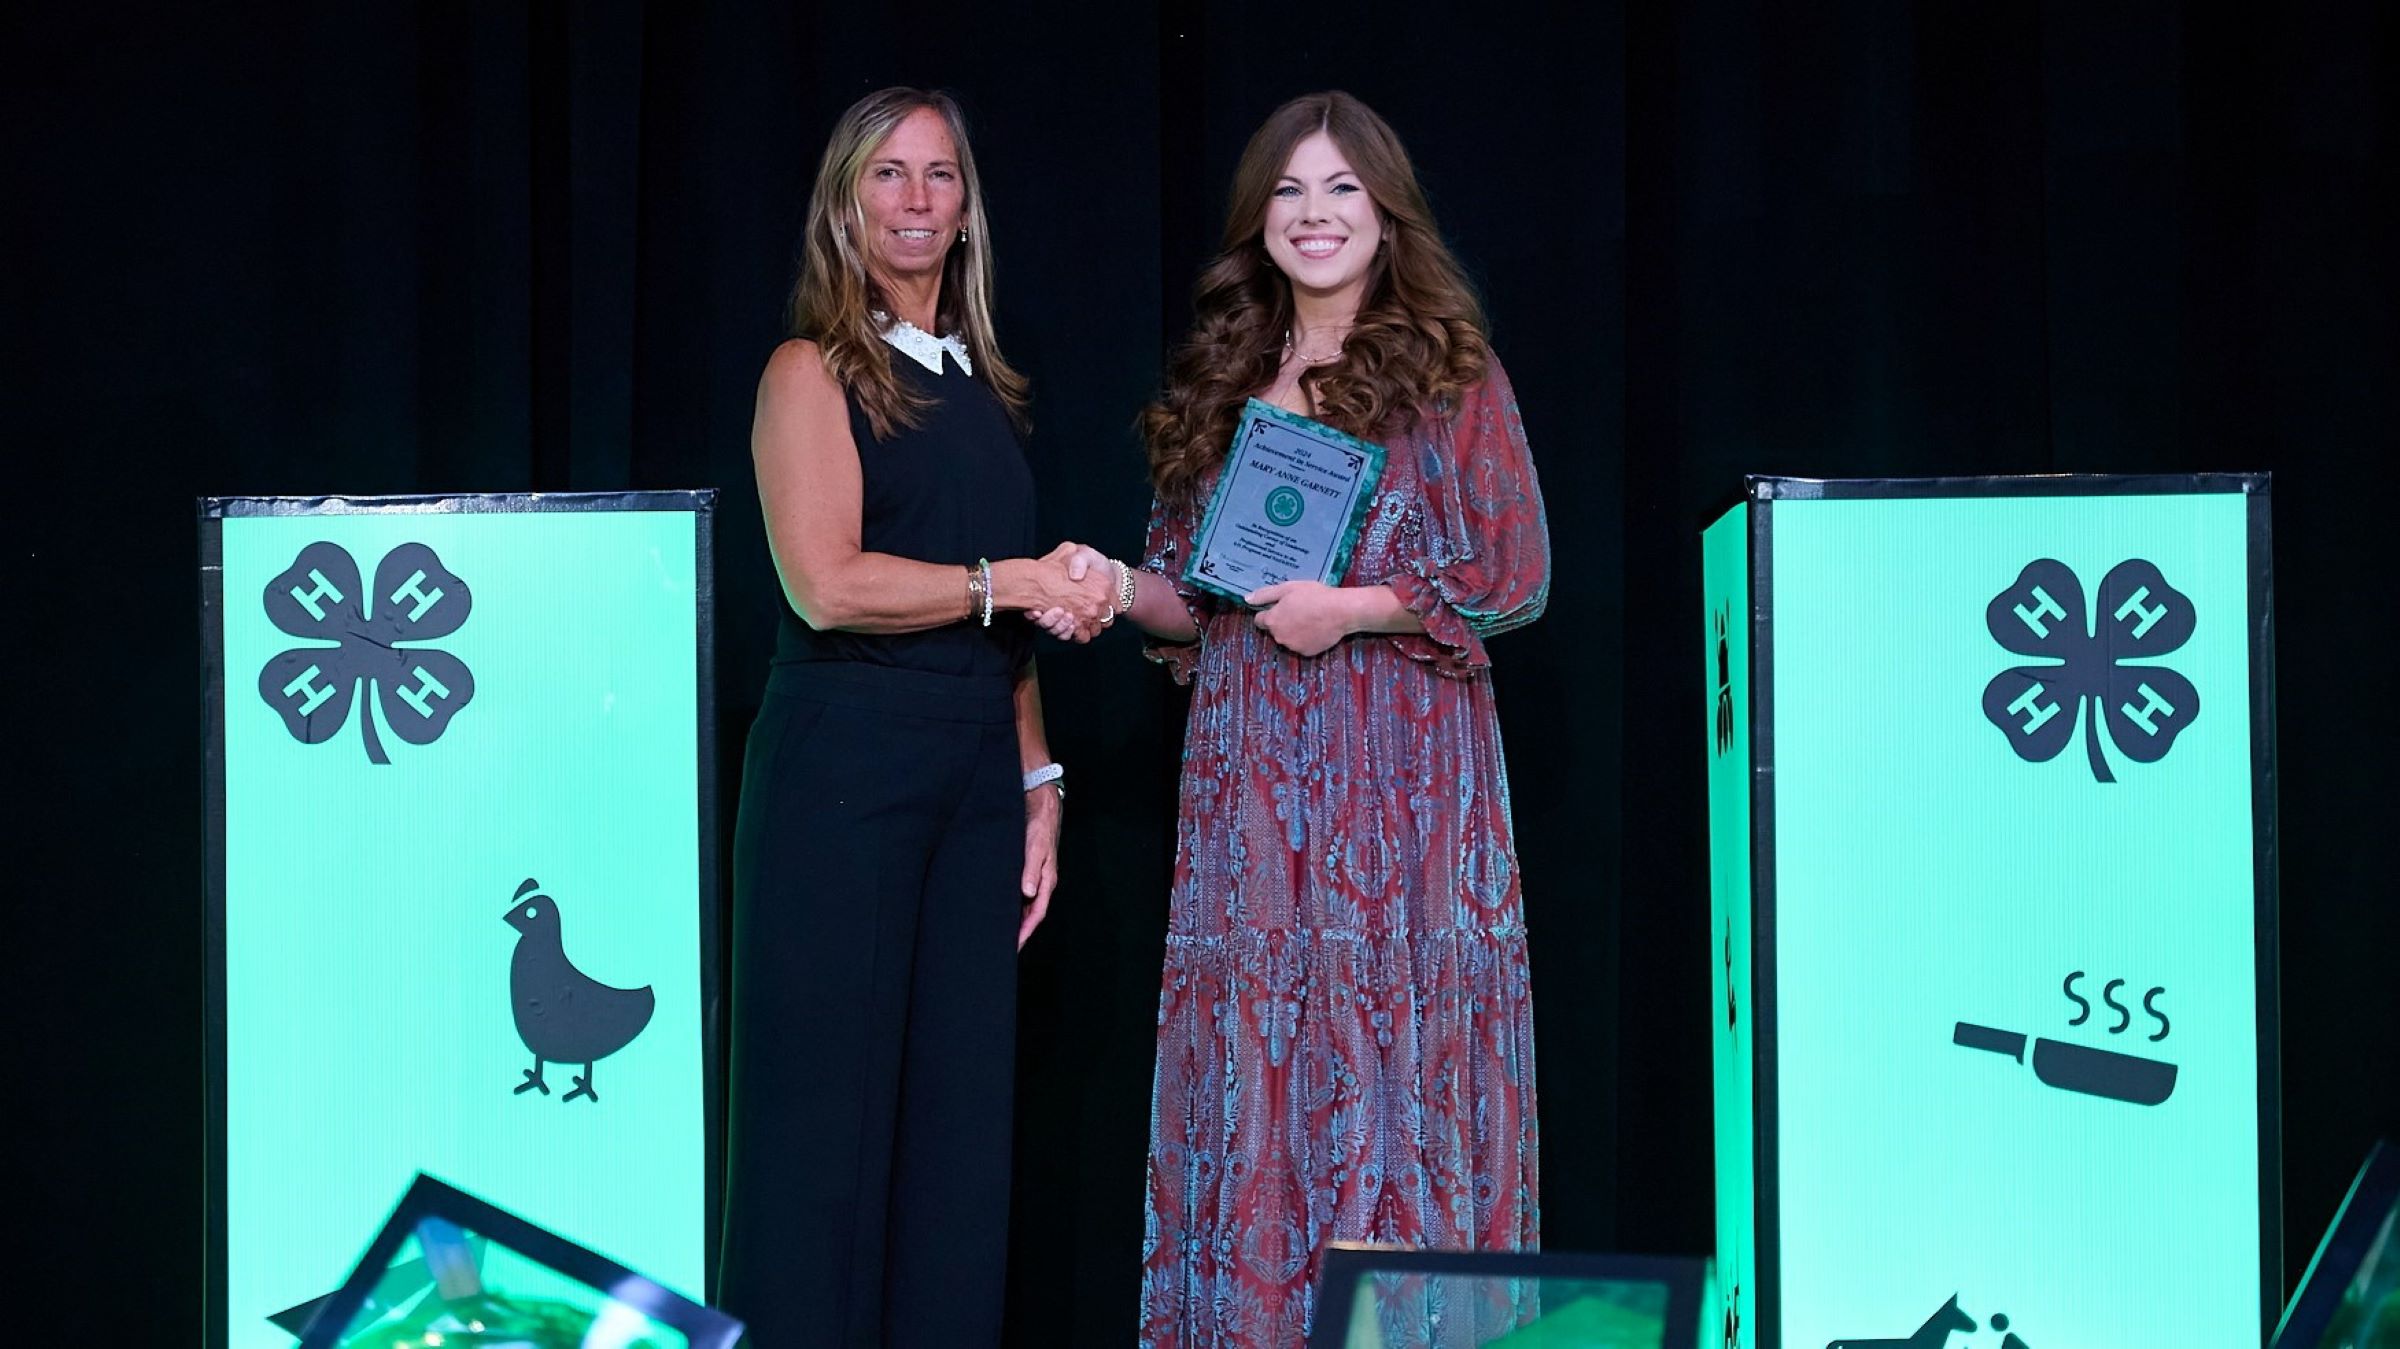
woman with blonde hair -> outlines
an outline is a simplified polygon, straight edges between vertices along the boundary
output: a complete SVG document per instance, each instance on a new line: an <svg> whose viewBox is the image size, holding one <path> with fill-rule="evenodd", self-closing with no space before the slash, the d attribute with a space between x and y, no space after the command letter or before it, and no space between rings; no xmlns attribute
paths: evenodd
<svg viewBox="0 0 2400 1349"><path fill-rule="evenodd" d="M1331 1239L1462 1250L1533 1249L1539 1227L1532 1025L1525 928L1486 640L1542 613L1549 579L1546 522L1512 386L1487 344L1479 305L1436 228L1408 157L1390 127L1356 99L1334 91L1287 102L1253 136L1236 171L1220 253L1199 278L1195 323L1144 423L1156 498L1129 615L1154 638L1151 654L1192 687L1155 1068L1140 1344L1297 1347L1311 1324L1319 1254ZM1253 396L1387 447L1386 467L1339 585L1294 579L1227 602L1181 580L1245 401ZM1388 1297L1377 1313L1396 1343L1475 1346L1520 1317L1515 1305L1455 1305L1441 1314ZM1040 617L1061 634L1091 631L1054 611ZM1073 569L1109 570L1087 551Z"/></svg>
<svg viewBox="0 0 2400 1349"><path fill-rule="evenodd" d="M1007 1224L1016 949L1042 918L1055 879L1064 772L1049 760L1024 610L1067 611L1095 624L1114 615L1104 579L1070 580L1061 553L1033 559L1033 484L1022 446L1028 389L994 339L985 201L956 103L941 93L887 88L856 103L836 124L811 194L790 339L770 357L757 396L752 445L765 522L785 602L765 699L748 741L735 842L729 1148L719 1300L766 1345L973 1346L999 1342Z"/></svg>

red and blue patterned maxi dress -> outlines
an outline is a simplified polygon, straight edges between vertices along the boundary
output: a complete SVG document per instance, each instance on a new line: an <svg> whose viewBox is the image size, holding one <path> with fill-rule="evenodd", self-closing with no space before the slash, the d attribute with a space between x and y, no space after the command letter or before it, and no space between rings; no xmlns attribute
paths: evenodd
<svg viewBox="0 0 2400 1349"><path fill-rule="evenodd" d="M1547 525L1514 394L1496 359L1483 382L1384 442L1390 454L1344 584L1390 584L1426 633L1352 636L1318 658L1295 657L1255 628L1245 610L1179 584L1201 632L1196 644L1151 647L1179 681L1192 683L1158 1031L1147 1186L1141 1345L1146 1349L1293 1349L1311 1325L1320 1251L1332 1239L1468 1250L1534 1250L1539 1230L1534 1055L1526 935L1486 638L1540 615L1548 589ZM1143 567L1179 579L1197 512L1172 502L1154 505ZM1514 1316L1425 1316L1388 1343L1473 1344Z"/></svg>

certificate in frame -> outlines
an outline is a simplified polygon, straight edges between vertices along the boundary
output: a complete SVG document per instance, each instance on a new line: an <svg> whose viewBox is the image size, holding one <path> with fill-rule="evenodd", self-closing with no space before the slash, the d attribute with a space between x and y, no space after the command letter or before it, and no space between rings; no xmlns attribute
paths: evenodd
<svg viewBox="0 0 2400 1349"><path fill-rule="evenodd" d="M1386 448L1255 398L1245 404L1220 477L1196 536L1182 578L1189 584L1239 603L1263 586L1301 578L1337 585L1346 570L1385 465Z"/></svg>

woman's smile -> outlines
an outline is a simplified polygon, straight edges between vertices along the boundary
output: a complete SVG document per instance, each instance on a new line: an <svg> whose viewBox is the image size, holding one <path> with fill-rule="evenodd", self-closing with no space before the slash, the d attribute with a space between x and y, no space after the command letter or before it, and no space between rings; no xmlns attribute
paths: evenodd
<svg viewBox="0 0 2400 1349"><path fill-rule="evenodd" d="M1316 299L1344 296L1341 307L1356 308L1385 231L1380 213L1349 161L1327 133L1318 130L1294 146L1269 196L1263 230L1267 254L1298 291Z"/></svg>

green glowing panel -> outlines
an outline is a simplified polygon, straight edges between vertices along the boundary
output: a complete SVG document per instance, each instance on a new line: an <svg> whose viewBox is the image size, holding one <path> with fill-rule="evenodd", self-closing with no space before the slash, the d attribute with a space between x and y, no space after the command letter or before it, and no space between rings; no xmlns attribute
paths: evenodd
<svg viewBox="0 0 2400 1349"><path fill-rule="evenodd" d="M1749 1008L1754 1006L1750 974L1752 951L1750 896L1750 687L1749 522L1746 508L1735 508L1710 527L1703 538L1705 611L1704 664L1710 834L1710 895L1717 1199L1716 1275L1725 1349L1750 1349L1757 1343L1751 1301L1756 1289L1752 1157L1756 1142L1752 1084L1755 1070Z"/></svg>
<svg viewBox="0 0 2400 1349"><path fill-rule="evenodd" d="M2279 1300L2274 1174L2271 818L2265 480L2217 477L1832 483L1753 480L1751 500L1707 537L1713 615L1726 569L1748 547L1753 688L1735 687L1734 735L1747 762L1712 776L1712 844L1721 942L1730 910L1748 910L1756 938L1754 1059L1720 1029L1720 1193L1755 1222L1754 1247L1740 1247L1740 1213L1724 1218L1728 1283L1752 1260L1757 1342L2161 1346L2252 1341ZM1754 1120L1761 1146L1745 1152L1738 1131Z"/></svg>
<svg viewBox="0 0 2400 1349"><path fill-rule="evenodd" d="M296 502L220 499L203 503L202 533L210 705L211 1342L243 1349L292 1343L270 1319L335 1290L401 1189L420 1171L438 1173L677 1290L705 1292L710 1061L703 1017L715 887L708 655L708 494L658 494Z"/></svg>

